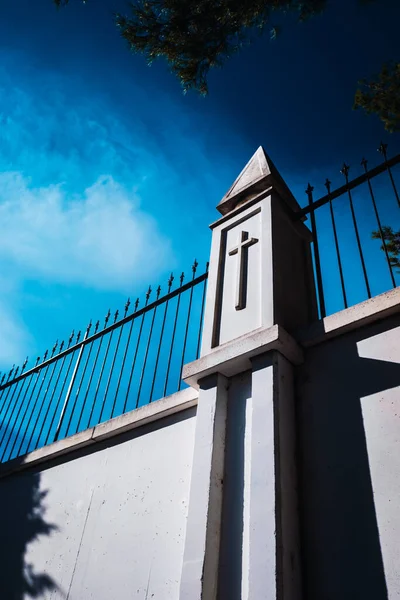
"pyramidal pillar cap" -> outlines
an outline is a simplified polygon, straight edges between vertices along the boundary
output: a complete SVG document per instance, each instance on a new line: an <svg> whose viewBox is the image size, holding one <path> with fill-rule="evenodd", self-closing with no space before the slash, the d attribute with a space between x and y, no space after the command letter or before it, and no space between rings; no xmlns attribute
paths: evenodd
<svg viewBox="0 0 400 600"><path fill-rule="evenodd" d="M260 146L227 192L217 206L217 210L224 216L239 206L246 203L267 190L276 190L283 200L296 212L301 209L300 207L270 158L266 153L262 146Z"/></svg>

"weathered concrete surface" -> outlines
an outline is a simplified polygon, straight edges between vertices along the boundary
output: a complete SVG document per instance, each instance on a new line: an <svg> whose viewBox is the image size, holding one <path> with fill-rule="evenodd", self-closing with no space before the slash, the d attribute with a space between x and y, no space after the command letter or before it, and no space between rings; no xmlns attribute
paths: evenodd
<svg viewBox="0 0 400 600"><path fill-rule="evenodd" d="M195 409L193 408L121 435L114 439L99 443L58 460L1 479L0 546L2 573L0 584L0 597L5 600L37 598L51 600L103 600L136 598L143 599L176 600L178 596L182 563L194 439ZM28 593L30 582L35 594Z"/></svg>
<svg viewBox="0 0 400 600"><path fill-rule="evenodd" d="M385 319L310 348L306 353L306 361L299 369L298 392L298 422L301 441L301 481L303 516L302 536L306 579L306 599L352 600L358 598L373 600L400 599L400 568L399 551L400 527L400 314Z"/></svg>

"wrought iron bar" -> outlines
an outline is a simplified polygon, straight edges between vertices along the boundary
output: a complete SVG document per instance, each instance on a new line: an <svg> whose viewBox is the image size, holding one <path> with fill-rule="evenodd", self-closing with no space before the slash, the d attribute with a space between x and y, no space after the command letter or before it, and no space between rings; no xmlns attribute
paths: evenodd
<svg viewBox="0 0 400 600"><path fill-rule="evenodd" d="M149 402L151 403L153 395L154 388L158 367L159 360L162 344L167 314L168 310L169 300L167 300L165 304L165 308L163 318L158 349L156 359L153 376L152 384L150 392ZM169 295L174 278L173 274L172 272L168 281L168 293Z"/></svg>
<svg viewBox="0 0 400 600"><path fill-rule="evenodd" d="M85 376L92 349L94 344L91 344L87 355L82 373L79 384L78 384L72 409L70 415L68 423L66 429L66 437L68 434L72 419L76 406L81 387L83 381ZM90 321L87 327L85 334L85 338L88 338L92 325L92 321ZM81 349L83 349L86 347L82 344ZM81 415L83 410L84 405L82 403L82 408ZM76 378L76 372L74 379ZM76 430L78 432L78 426ZM78 424L79 426L79 421Z"/></svg>
<svg viewBox="0 0 400 600"><path fill-rule="evenodd" d="M400 206L400 198L394 180L391 170L391 165L387 158L387 150L388 144L384 144L382 141L378 149L378 151L384 156L385 162L385 163L391 182L397 201L399 208Z"/></svg>
<svg viewBox="0 0 400 600"><path fill-rule="evenodd" d="M198 340L196 354L196 359L198 359L200 354L200 348L202 332L202 328L204 312L207 284L207 279L204 280L203 288L202 301L200 318ZM209 264L207 261L206 268L206 272L208 272Z"/></svg>
<svg viewBox="0 0 400 600"><path fill-rule="evenodd" d="M181 298L183 293L179 293L178 297L175 315L173 330L170 349L167 369L164 387L163 395L165 397L168 384L169 373L170 369L171 362L173 350L177 323ZM182 272L180 279L180 288L177 288L182 290L182 287L184 279L184 273Z"/></svg>
<svg viewBox="0 0 400 600"><path fill-rule="evenodd" d="M105 405L113 373L116 359L118 352L122 334L123 332L124 325L121 325L114 354L106 386L104 397L103 405ZM124 313L124 317L126 317L130 304L130 300L129 297L125 305ZM116 397L115 395L111 413L111 418L112 418L116 401Z"/></svg>
<svg viewBox="0 0 400 600"><path fill-rule="evenodd" d="M357 244L363 272L368 298L371 298L371 293L368 278L365 262L360 239L354 208L351 191L348 184L349 183L348 176L349 170L350 168L345 162L340 172L344 175L346 182L348 195L350 206L353 224L356 236Z"/></svg>
<svg viewBox="0 0 400 600"><path fill-rule="evenodd" d="M32 373L30 379L29 384L25 392L22 404L23 405L33 379L35 374L36 374L35 382L30 396L26 403L24 411L21 417L19 426L9 456L12 457L15 446L19 438L22 428L23 424L25 424L25 418L29 409L30 405L30 401L33 396L38 382L40 378L40 368L36 373ZM25 438L25 433L22 438L21 442L17 451L17 456L21 449L23 442Z"/></svg>
<svg viewBox="0 0 400 600"><path fill-rule="evenodd" d="M192 302L193 298L193 293L194 287L192 287L190 291L187 319L186 320L186 324L182 354L181 364L180 367L178 387L178 391L180 391L182 382L182 372L184 363L187 341L188 333L190 321ZM192 268L192 280L194 280L198 264L195 258Z"/></svg>
<svg viewBox="0 0 400 600"><path fill-rule="evenodd" d="M346 293L344 279L342 264L341 258L336 227L336 223L333 208L332 202L330 199L329 203L331 220L333 229L335 244L336 251L341 283L342 292L344 304L344 307L347 309L348 305ZM326 186L329 196L331 192L331 182L327 179L325 183L325 188Z"/></svg>
<svg viewBox="0 0 400 600"><path fill-rule="evenodd" d="M68 363L67 370L62 384L60 393L57 402L55 412L53 416L52 422L51 426L52 426L59 407L66 383L68 379L70 371L75 354L76 349L76 345L74 346L75 350L72 353L70 359ZM55 433L53 441L57 441L60 433L63 416L62 410L57 427ZM71 341L73 338L74 332L72 332L68 345L70 345ZM79 341L81 332L79 331L77 335L77 341Z"/></svg>
<svg viewBox="0 0 400 600"><path fill-rule="evenodd" d="M96 390L94 401L95 404L95 402L101 381L105 366L106 362L107 362L108 354L112 340L114 332L114 330L113 330L110 335L105 354L99 377L98 384ZM99 422L101 422L103 414L104 407L105 405L105 398L103 398L103 400L99 418ZM115 323L118 317L118 311L116 311L114 321Z"/></svg>
<svg viewBox="0 0 400 600"><path fill-rule="evenodd" d="M7 415L5 415L3 422L7 420L7 427L4 428L1 440L0 441L0 448L3 444L5 438L6 442L3 454L0 460L2 460L2 458L8 445L10 438L12 435L12 430L11 421L12 423L15 412L18 416L18 400L23 390L26 380L26 379L22 381L22 385L19 386L19 381L16 385L13 392L13 397L19 387L19 390L9 417L10 418L6 419ZM6 432L8 434L8 438L6 440ZM12 399L11 397L10 405L11 407Z"/></svg>
<svg viewBox="0 0 400 600"><path fill-rule="evenodd" d="M146 368L149 350L152 336L155 319L157 311L157 306L153 312L150 329L146 348L141 374L138 391L137 399L136 404L136 408L138 407L139 403L143 380ZM161 292L161 288L159 285L156 291L156 296L158 300Z"/></svg>
<svg viewBox="0 0 400 600"><path fill-rule="evenodd" d="M367 181L372 202L380 234L390 274L393 287L394 288L396 287L396 283L391 263L386 244L386 240L384 238L382 227L379 215L371 182L368 177ZM364 157L361 163L364 168L366 174L368 175L368 162Z"/></svg>
<svg viewBox="0 0 400 600"><path fill-rule="evenodd" d="M325 318L326 314L323 286L321 268L318 239L315 216L315 213L313 205L313 191L314 189L309 182L306 192L308 199L310 211L310 216L312 233L313 239L314 251L315 265L317 284L319 300L320 312L321 318Z"/></svg>
<svg viewBox="0 0 400 600"><path fill-rule="evenodd" d="M123 407L123 413L125 413L131 384L134 370L135 369L136 361L140 344L141 337L144 323L145 316L145 312L143 312L136 346L130 374L126 395ZM146 298L145 307L148 305L148 301L152 290L150 285L146 294Z"/></svg>
<svg viewBox="0 0 400 600"><path fill-rule="evenodd" d="M26 430L24 434L21 446L21 448L24 441L25 441L26 435L29 429L29 426L33 417L40 397L41 391L45 382L50 366L51 365L47 365L44 370L44 374L40 384L39 389L36 395L35 401L34 401L32 410L29 417ZM32 440L35 428L32 429L26 449L28 452Z"/></svg>

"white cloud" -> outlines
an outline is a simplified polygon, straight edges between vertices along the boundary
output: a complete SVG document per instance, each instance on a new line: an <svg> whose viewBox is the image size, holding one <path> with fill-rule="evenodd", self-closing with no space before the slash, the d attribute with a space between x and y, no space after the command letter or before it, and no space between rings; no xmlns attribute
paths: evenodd
<svg viewBox="0 0 400 600"><path fill-rule="evenodd" d="M69 198L60 184L37 189L20 173L9 172L0 174L0 221L2 225L2 235L0 239L0 260L15 266L20 278L46 279L53 282L84 285L98 289L127 291L132 288L132 282L149 281L163 270L172 267L174 261L169 240L163 236L154 219L141 209L133 191L129 191L109 176L101 177L81 194Z"/></svg>

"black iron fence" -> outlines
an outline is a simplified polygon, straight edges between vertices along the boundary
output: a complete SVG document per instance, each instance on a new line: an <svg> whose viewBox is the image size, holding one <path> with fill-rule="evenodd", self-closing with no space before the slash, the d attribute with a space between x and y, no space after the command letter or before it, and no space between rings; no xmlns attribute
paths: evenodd
<svg viewBox="0 0 400 600"><path fill-rule="evenodd" d="M320 316L322 317L400 285L400 199L396 184L394 171L400 163L400 154L388 160L386 144L381 143L379 150L384 159L381 164L370 170L366 158L361 161L363 173L354 179L349 179L350 167L344 164L340 172L344 179L344 184L335 190L331 190L331 182L327 179L325 183L327 193L316 201L314 197L314 188L309 184L306 192L309 204L298 213L299 220L309 216L313 239L313 252L315 276L318 294Z"/></svg>
<svg viewBox="0 0 400 600"><path fill-rule="evenodd" d="M182 272L178 286L173 288L174 276L169 277L166 295L161 296L161 286L154 293L149 286L143 308L137 299L131 312L131 301L127 301L122 319L117 310L110 324L111 315L109 310L103 323L89 324L84 334L72 332L67 342L56 343L49 354L47 350L42 359L38 357L34 366L27 370L28 361L2 376L0 383L0 461L4 462L57 440L68 436L181 389L183 364L199 357L206 287L208 271L197 277L198 262L194 261L191 280L186 283Z"/></svg>

